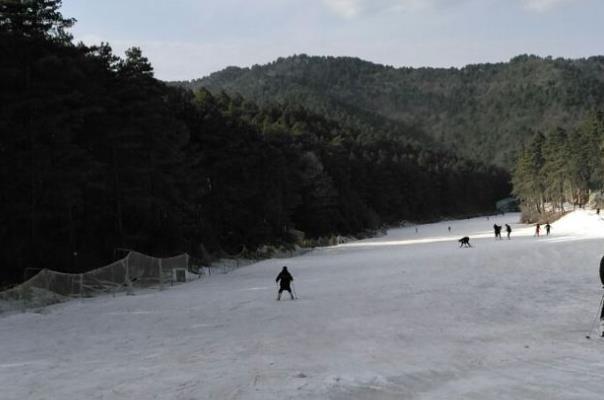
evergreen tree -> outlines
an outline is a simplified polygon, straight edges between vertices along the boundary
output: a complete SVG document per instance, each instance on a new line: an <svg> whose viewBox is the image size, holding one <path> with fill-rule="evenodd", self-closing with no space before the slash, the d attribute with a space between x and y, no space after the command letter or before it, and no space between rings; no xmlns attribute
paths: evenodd
<svg viewBox="0 0 604 400"><path fill-rule="evenodd" d="M567 198L569 190L570 182L568 174L569 170L569 156L568 139L567 134L564 130L559 128L551 132L545 138L542 148L543 160L542 173L545 188L544 192L546 199L555 207L559 207L563 212L564 208L564 203Z"/></svg>
<svg viewBox="0 0 604 400"><path fill-rule="evenodd" d="M539 213L544 212L545 192L545 183L542 173L545 160L542 149L546 138L540 133L536 133L529 144L524 150L517 162L512 181L513 187L513 193L525 204Z"/></svg>
<svg viewBox="0 0 604 400"><path fill-rule="evenodd" d="M2 0L0 3L0 33L18 37L32 38L39 37L50 38L67 42L71 41L71 36L65 31L75 23L75 19L65 19L59 11L63 0Z"/></svg>

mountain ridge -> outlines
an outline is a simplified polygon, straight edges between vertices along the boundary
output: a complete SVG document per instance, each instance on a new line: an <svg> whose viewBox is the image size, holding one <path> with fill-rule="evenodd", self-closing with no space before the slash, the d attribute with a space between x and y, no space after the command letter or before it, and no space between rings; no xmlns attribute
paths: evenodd
<svg viewBox="0 0 604 400"><path fill-rule="evenodd" d="M511 169L518 151L526 142L533 131L548 131L557 127L573 129L586 114L604 103L604 56L570 59L522 55L512 58L509 62L473 64L460 68L410 67L396 67L374 63L353 57L313 56L302 54L278 59L268 64L249 67L230 67L196 80L175 82L170 84L195 89L204 87L213 92L237 93L262 105L273 103L298 103L314 112L350 120L362 129L374 123L343 108L348 105L372 115L387 126L385 131L409 131L409 126L424 132L435 146L441 144L463 156L491 163Z"/></svg>

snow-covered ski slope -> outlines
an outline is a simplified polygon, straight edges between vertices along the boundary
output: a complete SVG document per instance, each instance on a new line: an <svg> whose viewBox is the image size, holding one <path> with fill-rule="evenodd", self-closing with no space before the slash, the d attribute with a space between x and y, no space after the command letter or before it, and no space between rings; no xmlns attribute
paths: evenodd
<svg viewBox="0 0 604 400"><path fill-rule="evenodd" d="M585 339L602 294L598 276L598 263L604 251L604 221L592 211L574 212L553 224L551 237L533 238L534 228L517 224L518 214L424 225L392 230L386 236L313 251L301 257L267 261L162 291L150 291L132 296L107 297L79 300L50 307L40 313L23 313L0 316L0 396L1 400L164 399L200 400L207 399L379 399L565 399L604 399L604 341L594 333L591 340ZM300 300L275 302L276 288L274 280L282 265L289 265ZM512 241L493 239L492 224L513 224ZM458 248L457 238L470 235L473 248Z"/></svg>

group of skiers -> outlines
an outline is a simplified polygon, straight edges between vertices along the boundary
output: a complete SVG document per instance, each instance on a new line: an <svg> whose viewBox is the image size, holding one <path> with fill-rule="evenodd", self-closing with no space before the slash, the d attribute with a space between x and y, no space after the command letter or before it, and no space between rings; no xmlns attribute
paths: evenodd
<svg viewBox="0 0 604 400"><path fill-rule="evenodd" d="M494 223L493 227L495 235L495 239L499 239L500 240L502 239L501 235L501 231L502 227ZM505 224L505 225L508 241L510 238L512 230L510 226L511 225ZM533 236L539 237L541 232L541 224L537 223L536 226L535 235ZM550 234L551 229L551 225L547 222L545 226L546 234L548 237Z"/></svg>
<svg viewBox="0 0 604 400"><path fill-rule="evenodd" d="M293 277L289 272L285 265L275 280L279 285L277 300L280 300L283 291L287 291L290 295L291 299L295 300L295 295L292 291L291 285L294 279ZM501 234L502 226L495 224L493 226L496 240L502 240ZM469 243L469 237L465 236L459 240L461 246L472 247ZM507 235L507 239L511 240L512 227L508 224L504 224ZM535 236L539 237L541 230L541 224L536 224ZM549 236L551 228L550 224L546 222L545 228L547 237ZM447 231L451 232L451 227L449 226Z"/></svg>
<svg viewBox="0 0 604 400"><path fill-rule="evenodd" d="M496 240L502 240L501 232L503 227L494 223L493 227ZM460 244L460 247L473 247L469 243L469 237L465 236L459 240ZM507 234L507 239L510 240L511 238L512 229L509 224L505 224L505 230ZM536 224L535 236L539 237L541 230L541 224ZM548 222L545 226L547 236L549 236L551 228L551 226ZM450 225L448 228L449 232L451 231Z"/></svg>
<svg viewBox="0 0 604 400"><path fill-rule="evenodd" d="M500 226L496 224L494 224L493 227L495 235L495 239L499 239L500 240L502 239L501 234L501 232L502 226ZM512 230L510 226L511 225L505 224L507 236L507 239L510 240L510 237Z"/></svg>
<svg viewBox="0 0 604 400"><path fill-rule="evenodd" d="M533 236L539 237L540 235L541 228L541 224L536 224L535 231L535 235ZM549 236L551 228L551 225L548 223L546 223L545 228L546 232L546 236Z"/></svg>

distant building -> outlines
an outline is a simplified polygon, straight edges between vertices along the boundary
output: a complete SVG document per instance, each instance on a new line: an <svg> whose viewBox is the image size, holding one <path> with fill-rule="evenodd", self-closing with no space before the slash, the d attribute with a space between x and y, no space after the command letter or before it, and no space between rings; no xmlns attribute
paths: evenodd
<svg viewBox="0 0 604 400"><path fill-rule="evenodd" d="M496 208L499 213L511 212L515 212L520 211L519 205L519 201L516 199L512 197L508 197L500 200L496 202Z"/></svg>

